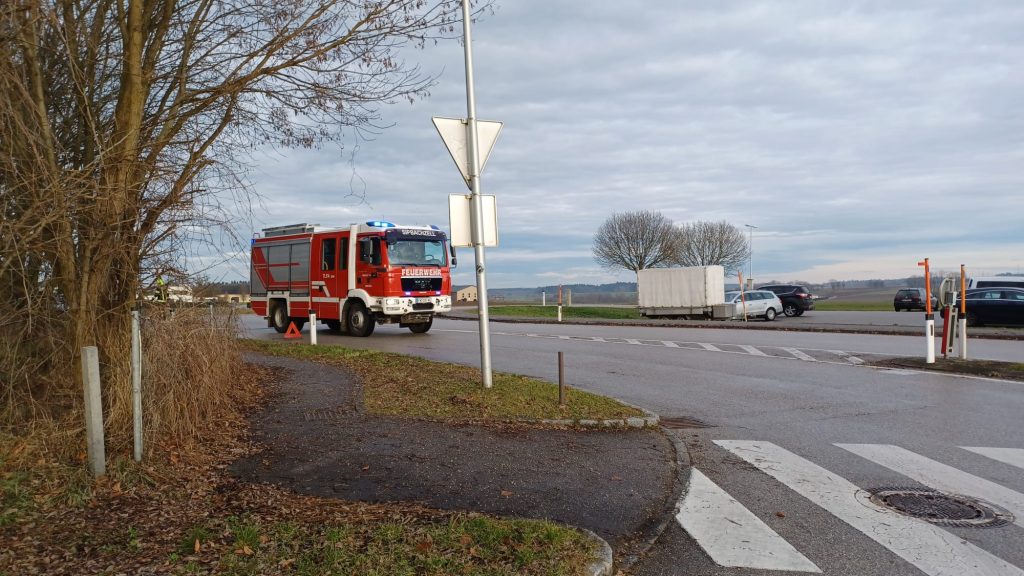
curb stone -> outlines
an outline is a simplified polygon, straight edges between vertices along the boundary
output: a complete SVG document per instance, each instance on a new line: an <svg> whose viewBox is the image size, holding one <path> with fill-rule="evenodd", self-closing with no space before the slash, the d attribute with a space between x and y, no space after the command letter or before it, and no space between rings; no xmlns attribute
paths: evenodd
<svg viewBox="0 0 1024 576"><path fill-rule="evenodd" d="M633 417L617 419L605 419L601 420L587 419L543 419L539 420L540 423L548 425L565 426L576 426L586 428L650 428L657 427L660 422L659 416L641 407L629 404L616 399L620 403L638 410L644 413L644 417Z"/></svg>
<svg viewBox="0 0 1024 576"><path fill-rule="evenodd" d="M691 466L688 450L679 438L663 427L663 431L669 439L675 453L675 460L674 464L675 476L673 483L673 498L670 499L662 513L662 518L653 531L642 543L640 549L630 556L620 559L619 564L620 570L628 570L650 550L675 518L679 507L679 503L684 495L686 484L682 475L683 471L689 470Z"/></svg>
<svg viewBox="0 0 1024 576"><path fill-rule="evenodd" d="M576 529L580 531L595 543L598 547L598 558L588 565L586 573L590 576L612 576L613 564L613 553L609 543L593 532L587 529L577 527Z"/></svg>

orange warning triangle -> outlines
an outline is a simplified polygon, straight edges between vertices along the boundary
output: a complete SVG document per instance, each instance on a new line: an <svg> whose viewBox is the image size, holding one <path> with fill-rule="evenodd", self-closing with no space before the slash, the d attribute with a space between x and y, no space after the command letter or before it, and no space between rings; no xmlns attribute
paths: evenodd
<svg viewBox="0 0 1024 576"><path fill-rule="evenodd" d="M296 326L294 322L290 322L289 326L284 336L285 339L289 339L302 338L299 330Z"/></svg>

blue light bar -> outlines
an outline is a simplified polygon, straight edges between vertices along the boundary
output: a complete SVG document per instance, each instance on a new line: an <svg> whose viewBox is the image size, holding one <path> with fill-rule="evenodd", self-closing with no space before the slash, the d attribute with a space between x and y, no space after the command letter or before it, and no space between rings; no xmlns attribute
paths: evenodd
<svg viewBox="0 0 1024 576"><path fill-rule="evenodd" d="M387 228L391 228L395 227L395 224L385 221L369 221L365 223L372 227Z"/></svg>

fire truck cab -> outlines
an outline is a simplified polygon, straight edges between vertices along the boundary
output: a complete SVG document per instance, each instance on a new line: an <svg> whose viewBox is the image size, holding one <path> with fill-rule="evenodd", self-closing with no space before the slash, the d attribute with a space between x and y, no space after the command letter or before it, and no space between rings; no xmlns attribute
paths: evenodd
<svg viewBox="0 0 1024 576"><path fill-rule="evenodd" d="M425 333L430 329L434 314L451 310L451 266L455 266L455 255L443 231L435 226L401 226L382 221L372 221L345 228L321 229L318 225L302 224L267 228L252 238L250 279L251 305L254 312L266 317L268 326L283 334L292 322L301 330L311 311L332 330L363 337L372 334L376 325L397 323L415 333Z"/></svg>

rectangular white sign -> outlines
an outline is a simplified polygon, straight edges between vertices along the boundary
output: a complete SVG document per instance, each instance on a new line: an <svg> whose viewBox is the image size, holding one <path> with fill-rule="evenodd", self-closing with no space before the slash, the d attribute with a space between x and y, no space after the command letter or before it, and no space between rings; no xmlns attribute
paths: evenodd
<svg viewBox="0 0 1024 576"><path fill-rule="evenodd" d="M456 247L473 247L470 205L470 195L449 195L451 244ZM488 247L494 247L498 245L498 239L495 195L481 195L481 199L483 211L483 246Z"/></svg>

